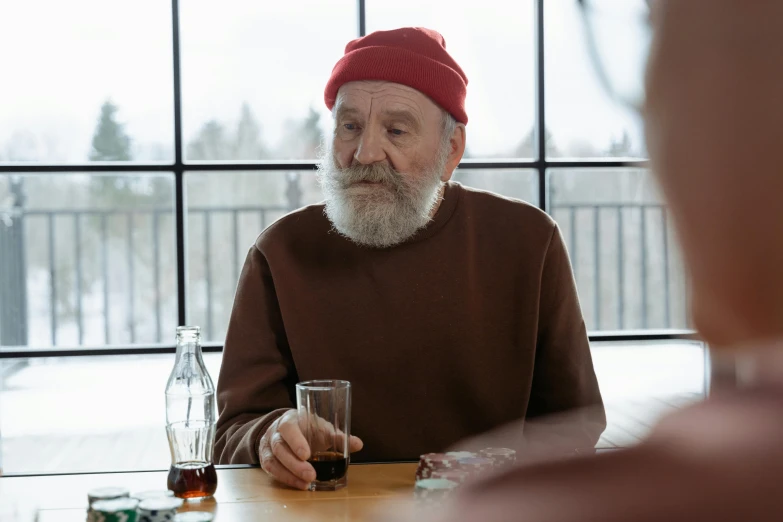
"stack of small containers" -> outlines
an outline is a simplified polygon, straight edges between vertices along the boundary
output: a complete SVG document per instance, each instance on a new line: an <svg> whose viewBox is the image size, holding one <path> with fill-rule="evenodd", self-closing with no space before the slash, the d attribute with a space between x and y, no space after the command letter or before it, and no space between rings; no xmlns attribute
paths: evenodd
<svg viewBox="0 0 783 522"><path fill-rule="evenodd" d="M414 497L421 504L428 505L441 502L451 496L456 489L463 483L493 470L512 464L516 461L516 451L506 448L486 448L477 453L464 451L441 453L429 453L421 456L416 473L416 483Z"/></svg>
<svg viewBox="0 0 783 522"><path fill-rule="evenodd" d="M208 522L213 519L213 514L206 512L189 512L177 514L177 510L183 505L183 500L174 497L172 492L164 490L144 491L131 496L127 489L110 487L91 490L88 494L89 504L87 522Z"/></svg>

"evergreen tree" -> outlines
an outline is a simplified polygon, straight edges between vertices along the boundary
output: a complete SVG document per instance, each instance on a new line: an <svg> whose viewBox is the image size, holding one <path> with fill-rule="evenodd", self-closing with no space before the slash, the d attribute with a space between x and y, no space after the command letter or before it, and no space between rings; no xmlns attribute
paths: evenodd
<svg viewBox="0 0 783 522"><path fill-rule="evenodd" d="M308 115L301 125L302 154L302 158L310 159L316 157L318 150L321 145L322 137L322 131L320 125L320 114L310 106Z"/></svg>
<svg viewBox="0 0 783 522"><path fill-rule="evenodd" d="M317 152L321 146L322 134L320 123L320 113L310 106L307 116L302 120L290 120L286 122L284 138L281 144L278 154L280 158L291 159L311 159L316 158Z"/></svg>
<svg viewBox="0 0 783 522"><path fill-rule="evenodd" d="M234 155L229 159L240 160L252 160L265 159L267 155L260 138L261 134L260 127L248 103L244 102L241 108L241 113L234 144Z"/></svg>
<svg viewBox="0 0 783 522"><path fill-rule="evenodd" d="M637 155L632 144L631 139L627 131L624 131L621 140L613 140L607 152L607 156L618 157L632 157Z"/></svg>
<svg viewBox="0 0 783 522"><path fill-rule="evenodd" d="M321 115L318 111L310 107L307 115L303 120L290 124L283 146L283 154L287 157L294 159L313 159L317 157L322 144L323 135L320 123ZM315 177L312 173L296 172L288 172L287 177L287 183L284 198L289 208L294 209L302 205L322 199L321 191Z"/></svg>
<svg viewBox="0 0 783 522"><path fill-rule="evenodd" d="M98 125L92 138L92 149L89 156L90 161L129 161L132 159L131 148L131 140L125 133L123 125L118 122L116 118L118 107L109 100L102 105Z"/></svg>
<svg viewBox="0 0 783 522"><path fill-rule="evenodd" d="M187 153L188 160L229 160L233 159L233 151L225 130L222 124L216 120L210 120L202 126L197 136L188 144Z"/></svg>
<svg viewBox="0 0 783 522"><path fill-rule="evenodd" d="M526 135L512 153L512 157L535 158L538 156L538 142L535 128L533 128ZM558 156L559 152L556 146L551 132L547 129L545 134L546 152L547 156Z"/></svg>
<svg viewBox="0 0 783 522"><path fill-rule="evenodd" d="M128 208L141 205L170 205L172 191L170 182L164 178L133 175L96 175L91 178L90 184L91 200L109 207ZM117 121L118 106L108 99L101 107L100 115L92 140L92 147L89 157L90 161L132 161L131 139L126 133L122 124Z"/></svg>

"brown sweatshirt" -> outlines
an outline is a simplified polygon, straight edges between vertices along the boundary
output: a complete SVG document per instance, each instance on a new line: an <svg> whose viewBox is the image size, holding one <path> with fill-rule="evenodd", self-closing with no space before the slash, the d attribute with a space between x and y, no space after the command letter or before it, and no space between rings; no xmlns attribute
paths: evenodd
<svg viewBox="0 0 783 522"><path fill-rule="evenodd" d="M606 424L568 255L557 226L549 216L533 206L449 182L442 203L430 224L405 243L388 249L363 248L333 231L321 205L311 206L285 216L263 232L249 252L239 282L226 340L218 385L219 415L215 453L217 463L258 463L258 441L270 424L289 408L295 408L295 382L314 379L343 379L353 383L352 433L364 440L364 449L352 457L353 461L411 460L426 452L441 450L459 440L516 420L598 404L598 412L578 428L582 444L593 446Z"/></svg>

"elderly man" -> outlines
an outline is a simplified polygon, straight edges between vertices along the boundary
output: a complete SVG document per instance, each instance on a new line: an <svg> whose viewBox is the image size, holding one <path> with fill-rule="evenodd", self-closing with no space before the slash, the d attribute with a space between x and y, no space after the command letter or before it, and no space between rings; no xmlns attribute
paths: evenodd
<svg viewBox="0 0 783 522"><path fill-rule="evenodd" d="M215 456L220 463L259 463L277 479L293 487L306 488L316 473L306 461L311 451L297 426L293 395L295 382L328 377L353 382L353 433L351 448L365 461L415 459L423 452L440 450L465 437L517 420L590 406L598 410L569 430L571 448L593 447L606 423L567 253L557 226L545 213L525 203L466 188L449 181L465 150L467 115L464 108L467 77L446 50L442 35L427 29L407 28L374 33L349 43L325 88L325 102L334 114L334 131L322 159L319 177L327 202L291 213L264 231L250 250L237 288L217 391L220 411Z"/></svg>

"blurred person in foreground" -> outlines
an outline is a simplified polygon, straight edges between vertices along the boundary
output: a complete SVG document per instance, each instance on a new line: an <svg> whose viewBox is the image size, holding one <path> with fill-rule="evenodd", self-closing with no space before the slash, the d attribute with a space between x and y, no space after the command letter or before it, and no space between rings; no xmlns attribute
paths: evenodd
<svg viewBox="0 0 783 522"><path fill-rule="evenodd" d="M642 444L627 450L528 466L521 466L463 489L437 520L494 522L512 520L565 522L674 521L783 521L783 496L780 492L780 479L783 475L783 166L783 2L775 0L744 1L736 0L663 0L652 4L653 37L647 68L644 113L650 161L674 216L693 290L692 316L699 333L711 346L713 362L713 392L707 401L665 417Z"/></svg>
<svg viewBox="0 0 783 522"><path fill-rule="evenodd" d="M592 405L592 409L575 422L552 429L543 442L567 452L592 450L605 426L605 418L568 255L558 227L550 217L532 205L463 186L450 180L465 151L467 76L447 51L445 39L437 32L419 27L376 32L348 43L325 88L325 103L333 113L333 131L326 139L318 176L327 201L289 214L264 231L249 252L239 283L230 321L218 386L219 417L215 452L218 463L258 463L278 481L304 490L316 474L307 460L311 452L297 423L293 387L298 381L328 378L352 381L352 423L351 450L362 450L353 461L415 460L423 453L442 450L459 440L518 419L529 419Z"/></svg>

